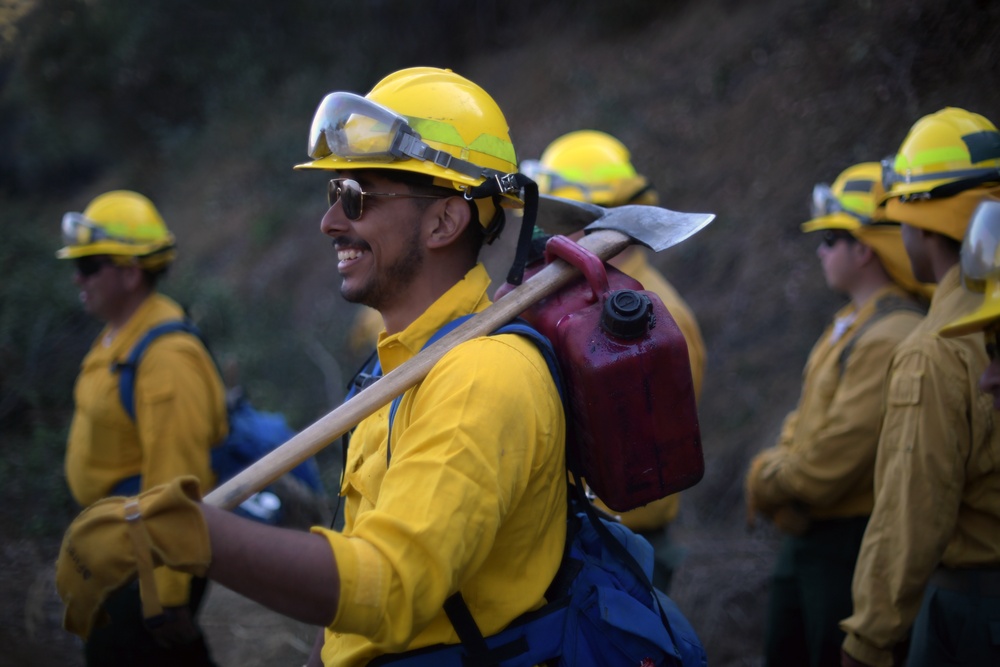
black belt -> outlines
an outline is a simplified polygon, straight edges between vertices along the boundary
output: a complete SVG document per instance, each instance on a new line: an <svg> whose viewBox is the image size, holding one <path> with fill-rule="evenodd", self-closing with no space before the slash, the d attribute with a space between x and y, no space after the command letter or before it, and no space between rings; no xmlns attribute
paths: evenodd
<svg viewBox="0 0 1000 667"><path fill-rule="evenodd" d="M929 583L939 588L969 595L976 595L984 597L1000 597L1000 568L985 568L951 569L940 567L931 576Z"/></svg>

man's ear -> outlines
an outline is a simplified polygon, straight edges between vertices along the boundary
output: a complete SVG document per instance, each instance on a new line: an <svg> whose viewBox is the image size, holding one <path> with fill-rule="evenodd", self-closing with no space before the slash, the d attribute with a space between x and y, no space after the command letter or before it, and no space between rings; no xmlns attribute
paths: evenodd
<svg viewBox="0 0 1000 667"><path fill-rule="evenodd" d="M130 291L135 291L143 287L145 279L142 268L134 261L126 265L119 267L126 288Z"/></svg>
<svg viewBox="0 0 1000 667"><path fill-rule="evenodd" d="M858 241L852 244L852 250L862 266L874 261L878 261L877 255L872 247Z"/></svg>
<svg viewBox="0 0 1000 667"><path fill-rule="evenodd" d="M427 247L433 249L445 247L453 243L461 237L471 221L471 212L469 204L460 196L452 196L441 200L434 205L427 208L429 231L427 238Z"/></svg>

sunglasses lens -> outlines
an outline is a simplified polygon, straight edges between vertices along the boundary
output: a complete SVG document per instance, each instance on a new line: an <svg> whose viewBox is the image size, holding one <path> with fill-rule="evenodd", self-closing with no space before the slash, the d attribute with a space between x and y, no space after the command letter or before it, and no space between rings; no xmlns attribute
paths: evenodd
<svg viewBox="0 0 1000 667"><path fill-rule="evenodd" d="M95 257L83 257L75 260L76 269L79 274L85 277L91 276L99 272L108 262L107 260L94 258Z"/></svg>
<svg viewBox="0 0 1000 667"><path fill-rule="evenodd" d="M347 179L333 179L328 186L328 202L331 207L339 201L345 215L349 220L356 221L361 218L363 193L359 184L355 181Z"/></svg>
<svg viewBox="0 0 1000 667"><path fill-rule="evenodd" d="M828 230L824 232L822 241L824 245L831 248L835 246L839 240L844 240L850 242L854 240L854 237L848 232L840 230Z"/></svg>

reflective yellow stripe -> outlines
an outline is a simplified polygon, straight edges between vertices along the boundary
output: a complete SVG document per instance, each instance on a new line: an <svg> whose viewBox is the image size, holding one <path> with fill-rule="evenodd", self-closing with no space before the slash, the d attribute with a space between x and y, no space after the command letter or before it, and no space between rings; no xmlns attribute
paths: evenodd
<svg viewBox="0 0 1000 667"><path fill-rule="evenodd" d="M953 162L960 162L967 165L970 159L967 151L956 146L927 149L915 154L912 162L908 161L905 155L901 153L897 155L894 167L896 172L901 173L907 170L923 168L929 165Z"/></svg>
<svg viewBox="0 0 1000 667"><path fill-rule="evenodd" d="M596 183L603 183L614 180L634 177L636 173L633 167L627 164L613 164L599 165L590 169L574 168L567 168L559 170L560 176L569 181L589 184Z"/></svg>
<svg viewBox="0 0 1000 667"><path fill-rule="evenodd" d="M467 145L458 132L452 125L440 121L411 117L406 117L409 124L425 141L432 141L477 152L515 164L516 156L512 143L501 138L486 134L482 134Z"/></svg>
<svg viewBox="0 0 1000 667"><path fill-rule="evenodd" d="M138 243L158 240L164 237L162 230L159 226L148 224L144 225L140 224L120 222L99 223L100 225L108 235L115 237L118 241Z"/></svg>

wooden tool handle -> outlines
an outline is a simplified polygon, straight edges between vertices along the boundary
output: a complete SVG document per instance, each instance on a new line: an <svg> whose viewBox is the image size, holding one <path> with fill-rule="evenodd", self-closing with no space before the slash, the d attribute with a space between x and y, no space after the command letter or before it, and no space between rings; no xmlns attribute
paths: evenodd
<svg viewBox="0 0 1000 667"><path fill-rule="evenodd" d="M562 287L579 272L561 259L551 263L495 303L401 365L351 399L327 414L277 448L207 495L203 502L229 510L332 443L357 424L422 380L442 356L458 344L488 334L514 319L530 306ZM612 230L600 230L584 237L579 243L605 261L619 253L632 242L626 234Z"/></svg>

